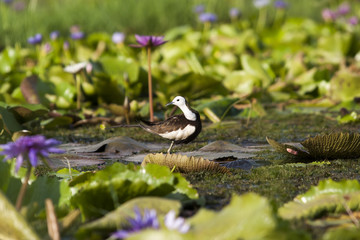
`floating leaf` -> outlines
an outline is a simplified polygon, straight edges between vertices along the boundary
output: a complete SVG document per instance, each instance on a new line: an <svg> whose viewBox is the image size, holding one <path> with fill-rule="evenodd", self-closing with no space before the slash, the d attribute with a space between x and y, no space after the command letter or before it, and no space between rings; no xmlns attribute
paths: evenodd
<svg viewBox="0 0 360 240"><path fill-rule="evenodd" d="M295 157L301 158L322 159L327 159L329 160L341 158L344 159L356 158L360 157L360 133L332 133L330 134L319 135L307 139L300 144L306 149L303 150L291 145L279 143L271 139L267 138L268 143L278 151L284 153L289 154Z"/></svg>
<svg viewBox="0 0 360 240"><path fill-rule="evenodd" d="M251 94L253 90L256 85L259 85L259 80L255 77L247 72L242 70L243 71L234 71L227 76L224 80L224 86L230 91L235 92L241 94L247 95Z"/></svg>
<svg viewBox="0 0 360 240"><path fill-rule="evenodd" d="M330 82L330 90L328 94L331 98L332 99L336 101L352 101L355 97L359 97L360 95L359 88L360 90L360 75L358 72L354 72L349 69L342 69L337 72Z"/></svg>
<svg viewBox="0 0 360 240"><path fill-rule="evenodd" d="M140 170L132 164L127 165L116 163L115 164L84 178L80 175L72 181L72 186L79 191L72 197L71 202L75 207L79 208L85 218L99 217L111 211L123 203L136 197L143 196L165 196L175 193L185 194L190 198L198 198L197 193L180 174L172 174L170 170L163 166L159 166L150 164ZM184 181L187 183L185 186Z"/></svg>
<svg viewBox="0 0 360 240"><path fill-rule="evenodd" d="M3 49L0 54L0 73L5 74L11 72L15 64L16 60L16 59L18 56L18 54L16 50L8 47L8 48Z"/></svg>
<svg viewBox="0 0 360 240"><path fill-rule="evenodd" d="M17 132L22 130L23 128L17 121L13 113L7 109L1 106L0 107L0 115L2 122L2 126L10 135L14 132Z"/></svg>
<svg viewBox="0 0 360 240"><path fill-rule="evenodd" d="M218 163L213 162L206 159L191 156L190 158L184 155L176 154L167 154L165 155L161 153L155 154L149 154L145 156L144 160L141 165L145 166L150 163L166 166L173 170L174 167L174 171L177 172L185 173L203 171L211 172L226 173L230 173L230 171L225 167L220 166Z"/></svg>
<svg viewBox="0 0 360 240"><path fill-rule="evenodd" d="M8 200L0 190L0 208L1 212L0 217L0 239L22 239L35 240L40 239L25 220L23 217Z"/></svg>
<svg viewBox="0 0 360 240"><path fill-rule="evenodd" d="M160 81L162 91L167 93L169 95L181 95L188 98L193 99L210 96L217 94L225 95L228 92L222 84L221 82L209 76L192 73L188 73L181 76L175 79L171 83L171 88L168 87L169 83L164 84Z"/></svg>
<svg viewBox="0 0 360 240"><path fill-rule="evenodd" d="M253 193L248 193L241 196L233 196L231 202L219 212L214 212L202 209L193 217L189 220L192 226L190 233L194 235L194 239L216 239L220 240L224 239L308 239L308 237L304 235L299 235L295 232L291 231L286 225L280 226L279 222L274 213L267 199Z"/></svg>
<svg viewBox="0 0 360 240"><path fill-rule="evenodd" d="M352 227L344 227L336 228L332 228L329 230L324 234L322 239L325 240L353 240L360 239L360 230L354 226L350 226Z"/></svg>
<svg viewBox="0 0 360 240"><path fill-rule="evenodd" d="M128 224L128 218L132 218L134 214L134 208L136 207L141 210L148 209L155 209L158 216L165 215L171 210L174 210L177 214L180 210L181 204L179 201L168 199L156 197L140 197L128 201L113 211L108 213L103 217L92 222L86 224L81 227L76 235L80 239L88 239L90 232L92 236L97 235L101 236L105 238L118 229Z"/></svg>
<svg viewBox="0 0 360 240"><path fill-rule="evenodd" d="M249 74L257 78L262 81L262 86L265 87L269 86L271 82L271 79L269 75L259 61L259 60L249 55L244 54L242 55L241 56L241 62L245 71Z"/></svg>
<svg viewBox="0 0 360 240"><path fill-rule="evenodd" d="M347 206L353 211L360 210L360 183L356 180L345 180L338 182L336 182L330 179L328 180L323 180L319 182L318 186L312 186L306 193L296 196L294 200L287 203L278 210L281 217L285 219L304 218L314 218L329 214L346 212L344 207Z"/></svg>

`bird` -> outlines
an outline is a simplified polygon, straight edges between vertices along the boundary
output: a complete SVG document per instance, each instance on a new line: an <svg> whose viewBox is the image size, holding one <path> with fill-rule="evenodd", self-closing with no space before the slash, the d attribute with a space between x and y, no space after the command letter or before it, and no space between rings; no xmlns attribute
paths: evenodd
<svg viewBox="0 0 360 240"><path fill-rule="evenodd" d="M185 98L181 96L176 96L172 101L164 106L174 105L180 108L183 113L181 114L172 116L163 121L153 122L141 120L139 124L135 125L122 125L125 127L140 127L146 131L150 133L158 135L164 138L172 141L170 146L167 151L169 155L174 144L184 144L188 143L192 141L198 136L202 129L202 125L199 113L195 110L191 108Z"/></svg>

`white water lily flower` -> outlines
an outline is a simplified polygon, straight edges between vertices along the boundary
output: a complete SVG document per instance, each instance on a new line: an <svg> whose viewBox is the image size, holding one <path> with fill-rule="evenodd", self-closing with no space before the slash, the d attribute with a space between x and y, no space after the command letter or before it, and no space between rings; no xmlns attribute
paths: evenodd
<svg viewBox="0 0 360 240"><path fill-rule="evenodd" d="M261 8L266 6L270 4L270 0L254 0L253 3L256 8Z"/></svg>
<svg viewBox="0 0 360 240"><path fill-rule="evenodd" d="M74 74L78 73L87 66L88 62L82 62L78 63L66 66L64 69L64 71L69 73Z"/></svg>
<svg viewBox="0 0 360 240"><path fill-rule="evenodd" d="M170 210L166 215L164 221L166 227L170 230L176 230L181 233L183 233L183 234L188 232L190 228L190 226L189 224L185 222L185 219L180 217L176 218L176 214L174 210Z"/></svg>

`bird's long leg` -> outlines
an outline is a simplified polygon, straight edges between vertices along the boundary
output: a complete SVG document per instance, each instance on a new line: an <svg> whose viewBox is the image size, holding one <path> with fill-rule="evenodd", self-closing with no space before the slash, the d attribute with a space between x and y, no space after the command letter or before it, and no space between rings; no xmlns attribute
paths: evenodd
<svg viewBox="0 0 360 240"><path fill-rule="evenodd" d="M172 142L168 150L167 149L167 154L170 154L170 152L173 146L174 142L173 140Z"/></svg>

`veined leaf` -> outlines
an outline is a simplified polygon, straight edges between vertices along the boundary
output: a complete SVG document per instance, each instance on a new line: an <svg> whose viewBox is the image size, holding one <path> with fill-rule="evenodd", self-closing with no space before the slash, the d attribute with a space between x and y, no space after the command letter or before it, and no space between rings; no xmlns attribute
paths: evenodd
<svg viewBox="0 0 360 240"><path fill-rule="evenodd" d="M280 228L279 220L275 216L269 202L265 198L253 193L248 193L241 196L233 196L233 197L229 205L225 207L219 212L214 212L201 209L195 216L190 219L192 226L191 232L195 239L216 239L220 240L225 239L281 239L285 237L288 239L308 239L308 237L291 231L289 228L283 226Z"/></svg>
<svg viewBox="0 0 360 240"><path fill-rule="evenodd" d="M153 165L148 165L140 169L131 164L127 165L116 163L92 175L88 175L83 179L81 175L75 178L72 183L72 186L79 191L72 197L71 202L74 206L80 209L84 217L88 219L94 217L98 217L106 214L125 202L136 197L143 196L166 196L172 193L186 194L190 198L198 198L197 193L194 194L190 185L184 186L182 183L183 176L171 173L169 169L163 166ZM78 177L83 180L77 182Z"/></svg>
<svg viewBox="0 0 360 240"><path fill-rule="evenodd" d="M319 182L318 186L313 186L304 194L299 195L292 201L287 203L278 210L281 217L285 219L304 218L314 218L329 214L345 212L345 207L348 206L352 210L360 210L360 183L356 180L345 180L337 182L330 179L328 180L324 180Z"/></svg>
<svg viewBox="0 0 360 240"><path fill-rule="evenodd" d="M0 212L1 210L0 219L0 239L8 240L15 239L21 239L36 240L40 239L25 220L23 217L8 200L0 190Z"/></svg>

